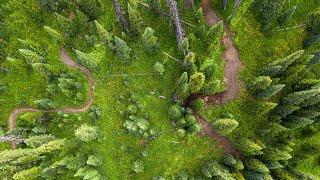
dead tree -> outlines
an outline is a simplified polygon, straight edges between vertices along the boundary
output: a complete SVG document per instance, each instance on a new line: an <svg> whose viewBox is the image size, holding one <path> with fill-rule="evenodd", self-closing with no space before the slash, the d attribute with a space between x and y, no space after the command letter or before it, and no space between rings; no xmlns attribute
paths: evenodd
<svg viewBox="0 0 320 180"><path fill-rule="evenodd" d="M193 9L194 4L194 0L185 0L185 7L188 9Z"/></svg>
<svg viewBox="0 0 320 180"><path fill-rule="evenodd" d="M118 1L119 0L112 0L114 6L115 12L120 24L121 28L123 32L128 33L129 31L129 25L126 19L123 14L122 9Z"/></svg>
<svg viewBox="0 0 320 180"><path fill-rule="evenodd" d="M13 135L9 135L5 136L1 136L0 138L0 142L14 142L15 144L19 143L23 143L25 140L21 138L17 137Z"/></svg>
<svg viewBox="0 0 320 180"><path fill-rule="evenodd" d="M179 17L179 13L177 7L177 2L174 0L167 0L167 4L169 7L170 11L170 15L174 24L176 33L176 36L178 44L179 49L182 50L182 44L183 40L185 37L185 32L180 22L181 22Z"/></svg>
<svg viewBox="0 0 320 180"><path fill-rule="evenodd" d="M222 4L223 2L223 10L226 10L228 2L228 0L223 0Z"/></svg>

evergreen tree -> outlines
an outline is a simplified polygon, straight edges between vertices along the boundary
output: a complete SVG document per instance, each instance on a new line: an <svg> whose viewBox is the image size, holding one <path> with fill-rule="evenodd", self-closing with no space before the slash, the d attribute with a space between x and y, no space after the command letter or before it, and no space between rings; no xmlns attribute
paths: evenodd
<svg viewBox="0 0 320 180"><path fill-rule="evenodd" d="M290 55L285 58L277 60L269 64L265 69L263 73L264 75L269 76L272 78L277 77L281 77L291 64L292 64L296 61L304 54L304 50L299 50L301 51L297 51Z"/></svg>
<svg viewBox="0 0 320 180"><path fill-rule="evenodd" d="M320 9L317 9L316 11L312 13L308 16L307 25L307 30L311 36L313 36L320 35Z"/></svg>
<svg viewBox="0 0 320 180"><path fill-rule="evenodd" d="M194 93L199 92L203 86L205 81L205 75L204 77L203 73L199 72L194 74L190 77L189 82L189 84L191 92Z"/></svg>
<svg viewBox="0 0 320 180"><path fill-rule="evenodd" d="M263 164L260 160L253 158L249 158L251 159L247 159L245 162L245 167L250 170L253 171L254 171L264 174L269 173L269 170L264 163Z"/></svg>
<svg viewBox="0 0 320 180"><path fill-rule="evenodd" d="M161 9L161 4L160 0L148 0L148 3L150 8L157 13L160 13Z"/></svg>
<svg viewBox="0 0 320 180"><path fill-rule="evenodd" d="M115 48L117 56L120 60L126 63L129 63L130 56L131 50L132 49L128 47L125 41L124 41L116 36L115 37Z"/></svg>
<svg viewBox="0 0 320 180"><path fill-rule="evenodd" d="M80 11L84 13L88 18L91 21L98 19L102 12L101 4L99 0L76 0L77 4L79 7Z"/></svg>
<svg viewBox="0 0 320 180"><path fill-rule="evenodd" d="M147 52L151 54L156 52L159 48L158 38L155 36L154 35L154 30L152 28L148 27L147 27L144 32L142 36L142 40L146 49L147 49Z"/></svg>
<svg viewBox="0 0 320 180"><path fill-rule="evenodd" d="M95 23L98 34L103 43L108 46L111 50L115 50L114 47L112 35L100 24L95 19L94 23Z"/></svg>
<svg viewBox="0 0 320 180"><path fill-rule="evenodd" d="M189 93L189 88L188 77L188 73L186 72L184 72L178 80L176 84L176 91L177 95L178 95L183 99L187 97Z"/></svg>
<svg viewBox="0 0 320 180"><path fill-rule="evenodd" d="M252 8L253 10L256 14L256 16L260 22L262 26L262 31L267 32L269 32L275 29L278 25L278 18L282 15L284 7L285 1L283 0L255 0L252 5Z"/></svg>
<svg viewBox="0 0 320 180"><path fill-rule="evenodd" d="M248 155L258 155L262 154L262 151L260 150L264 149L259 145L257 144L253 141L247 138L241 138L237 143L237 147L243 152Z"/></svg>
<svg viewBox="0 0 320 180"><path fill-rule="evenodd" d="M208 162L203 165L202 164L201 170L200 170L203 175L207 178L218 179L228 179L232 180L235 179L232 174L228 171L228 169L221 165L216 161L212 161L214 162Z"/></svg>
<svg viewBox="0 0 320 180"><path fill-rule="evenodd" d="M223 37L224 33L224 28L223 21L219 21L219 22L211 27L210 28L206 33L206 38L210 40L215 39L215 40L219 40Z"/></svg>
<svg viewBox="0 0 320 180"><path fill-rule="evenodd" d="M13 175L13 179L16 180L20 180L33 179L37 179L40 175L41 177L42 172L42 168L40 167L31 167L33 168L26 169L18 172Z"/></svg>
<svg viewBox="0 0 320 180"><path fill-rule="evenodd" d="M238 122L235 120L234 119L222 118L223 119L218 119L213 122L214 129L220 134L222 135L226 135L230 134L238 125Z"/></svg>
<svg viewBox="0 0 320 180"><path fill-rule="evenodd" d="M298 106L302 103L310 98L314 98L313 97L320 94L320 89L312 89L308 90L295 92L292 93L287 95L281 99L281 104L290 105L294 105Z"/></svg>
<svg viewBox="0 0 320 180"><path fill-rule="evenodd" d="M98 137L98 132L96 127L90 126L86 124L82 124L79 128L75 130L75 136L80 140L86 142L92 141L97 139Z"/></svg>
<svg viewBox="0 0 320 180"><path fill-rule="evenodd" d="M39 62L43 62L44 58L36 53L36 52L30 50L24 49L19 49L19 53L23 56L28 64L31 65L34 63Z"/></svg>
<svg viewBox="0 0 320 180"><path fill-rule="evenodd" d="M284 150L280 150L279 148L265 148L263 151L263 157L269 161L273 162L280 161L286 161L292 158L292 156L288 152Z"/></svg>
<svg viewBox="0 0 320 180"><path fill-rule="evenodd" d="M297 6L292 6L294 7L290 8L283 13L278 19L278 23L280 27L281 26L285 25L285 24L292 16L295 12L297 8Z"/></svg>
<svg viewBox="0 0 320 180"><path fill-rule="evenodd" d="M34 101L34 103L35 103L37 107L44 109L52 109L56 107L55 103L50 99L46 98L44 99L42 99Z"/></svg>
<svg viewBox="0 0 320 180"><path fill-rule="evenodd" d="M137 8L137 4L134 2L132 3L128 3L128 13L130 25L130 29L132 33L137 34L140 32L142 27L141 27L143 23L143 21L139 12Z"/></svg>
<svg viewBox="0 0 320 180"><path fill-rule="evenodd" d="M102 59L104 53L103 48L99 45L95 45L95 49L89 53L81 52L83 51L77 50L75 51L77 56L77 61L81 64L93 70L97 70L99 66L99 64Z"/></svg>
<svg viewBox="0 0 320 180"><path fill-rule="evenodd" d="M61 43L63 40L63 36L56 30L48 26L44 26L44 28L51 36L56 42Z"/></svg>

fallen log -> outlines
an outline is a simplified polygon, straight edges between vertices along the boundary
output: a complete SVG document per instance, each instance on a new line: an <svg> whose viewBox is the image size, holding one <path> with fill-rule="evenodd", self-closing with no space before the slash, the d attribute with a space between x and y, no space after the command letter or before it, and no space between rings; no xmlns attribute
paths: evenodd
<svg viewBox="0 0 320 180"><path fill-rule="evenodd" d="M117 1L119 0L112 0L114 7L116 15L119 21L119 23L123 32L128 33L129 31L129 26L128 22L124 16L122 12L122 9L119 2Z"/></svg>
<svg viewBox="0 0 320 180"><path fill-rule="evenodd" d="M177 6L177 2L174 0L167 0L167 4L169 7L170 15L174 24L176 33L176 36L178 44L180 50L182 50L182 44L183 40L185 37L185 32L180 22L179 14Z"/></svg>

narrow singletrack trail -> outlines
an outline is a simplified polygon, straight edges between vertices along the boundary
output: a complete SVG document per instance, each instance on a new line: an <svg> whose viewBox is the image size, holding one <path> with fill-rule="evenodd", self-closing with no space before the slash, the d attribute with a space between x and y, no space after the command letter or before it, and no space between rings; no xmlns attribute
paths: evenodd
<svg viewBox="0 0 320 180"><path fill-rule="evenodd" d="M190 100L199 97L204 99L207 104L217 105L221 105L226 104L238 96L240 92L241 87L241 83L238 79L238 74L242 66L237 49L233 46L231 31L225 23L224 28L226 35L223 37L222 41L225 46L225 51L222 56L225 65L224 68L224 76L226 80L227 90L223 92L207 96L203 96L199 94L195 95L188 100L187 101L187 105ZM198 120L202 127L202 134L205 134L214 139L223 147L224 153L233 155L238 158L242 159L244 158L243 153L238 150L227 137L225 137L217 133L209 122L205 118L198 114L195 114ZM203 10L207 24L211 26L217 24L220 20L216 13L214 11L211 4L211 0L201 0L201 6Z"/></svg>
<svg viewBox="0 0 320 180"><path fill-rule="evenodd" d="M28 107L16 108L12 111L9 117L8 122L8 128L9 132L15 129L16 125L16 120L19 115L23 113L30 112L42 112L49 113L58 112L75 113L84 112L88 110L91 106L93 104L94 96L94 79L89 69L77 63L69 57L68 53L67 52L64 48L61 48L60 53L61 58L64 64L72 68L78 69L84 73L89 84L88 95L88 97L85 103L82 107L76 108L78 107L73 107L57 109L44 110L33 108ZM11 142L11 145L12 149L15 149L15 145L16 146L14 142Z"/></svg>

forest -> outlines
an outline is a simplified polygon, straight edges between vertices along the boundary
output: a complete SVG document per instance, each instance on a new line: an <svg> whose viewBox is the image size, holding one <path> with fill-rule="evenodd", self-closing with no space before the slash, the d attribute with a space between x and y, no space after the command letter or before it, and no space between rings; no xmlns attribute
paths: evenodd
<svg viewBox="0 0 320 180"><path fill-rule="evenodd" d="M136 179L150 180L320 180L320 0L0 0L0 180L71 180L114 180Z"/></svg>

